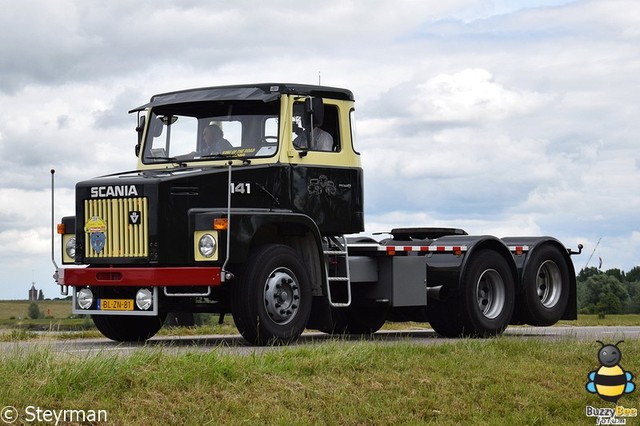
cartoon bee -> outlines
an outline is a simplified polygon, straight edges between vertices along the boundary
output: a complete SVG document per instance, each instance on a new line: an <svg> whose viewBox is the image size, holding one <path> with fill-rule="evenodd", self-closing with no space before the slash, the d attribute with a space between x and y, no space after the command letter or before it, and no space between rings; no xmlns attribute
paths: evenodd
<svg viewBox="0 0 640 426"><path fill-rule="evenodd" d="M588 375L589 380L586 384L586 390L591 393L596 393L603 400L616 403L625 394L632 393L635 389L635 385L632 381L633 377L632 373L625 371L619 364L622 358L622 352L617 346L624 341L618 341L615 345L605 344L598 340L597 342L602 345L597 356L601 366L597 371L591 371Z"/></svg>

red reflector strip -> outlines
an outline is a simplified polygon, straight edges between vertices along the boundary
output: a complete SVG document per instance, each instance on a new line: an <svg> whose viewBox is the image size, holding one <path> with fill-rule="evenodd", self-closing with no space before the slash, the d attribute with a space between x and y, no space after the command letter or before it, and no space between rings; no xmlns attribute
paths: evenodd
<svg viewBox="0 0 640 426"><path fill-rule="evenodd" d="M523 255L524 253L529 251L529 246L510 246L509 249L512 252L516 255L519 256Z"/></svg>
<svg viewBox="0 0 640 426"><path fill-rule="evenodd" d="M469 249L465 246L381 246L379 250L387 251L387 254L392 256L399 252L399 253L414 252L428 252L449 253L453 253L457 255L460 255Z"/></svg>

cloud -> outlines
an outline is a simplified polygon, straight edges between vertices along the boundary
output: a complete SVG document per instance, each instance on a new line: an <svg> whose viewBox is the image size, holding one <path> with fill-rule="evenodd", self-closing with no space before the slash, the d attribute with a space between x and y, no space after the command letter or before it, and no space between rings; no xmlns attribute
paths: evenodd
<svg viewBox="0 0 640 426"><path fill-rule="evenodd" d="M109 131L113 128L130 128L132 124L131 118L125 113L132 108L132 99L144 99L146 94L141 93L140 91L132 88L125 88L116 95L109 105L102 106L92 112L95 122L95 128Z"/></svg>
<svg viewBox="0 0 640 426"><path fill-rule="evenodd" d="M510 90L494 81L491 73L483 69L468 69L452 74L440 74L424 83L416 84L415 92L408 104L409 110L418 115L425 117L428 121L445 122L488 122L505 119L513 115L524 114L534 109L538 109L552 100L552 96L531 92Z"/></svg>

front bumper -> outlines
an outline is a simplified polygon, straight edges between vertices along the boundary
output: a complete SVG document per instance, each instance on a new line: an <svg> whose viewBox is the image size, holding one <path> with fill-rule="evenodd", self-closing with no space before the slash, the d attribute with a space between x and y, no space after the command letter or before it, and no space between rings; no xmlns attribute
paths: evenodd
<svg viewBox="0 0 640 426"><path fill-rule="evenodd" d="M137 287L141 286L148 287L175 286L217 286L221 284L221 267L133 267L129 268L117 267L88 267L86 268L62 268L58 270L58 284L62 286L132 286Z"/></svg>

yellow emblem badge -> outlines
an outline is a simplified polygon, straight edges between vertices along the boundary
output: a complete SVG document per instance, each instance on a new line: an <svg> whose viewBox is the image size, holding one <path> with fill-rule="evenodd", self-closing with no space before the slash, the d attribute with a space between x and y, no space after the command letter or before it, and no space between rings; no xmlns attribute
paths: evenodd
<svg viewBox="0 0 640 426"><path fill-rule="evenodd" d="M90 220L87 221L85 225L85 232L89 232L90 244L91 248L98 254L103 250L106 242L106 236L105 232L107 229L107 225L104 220L97 216L93 216Z"/></svg>

